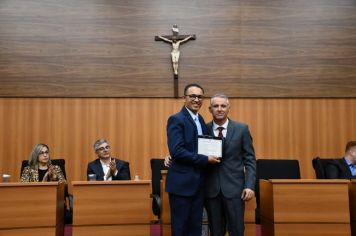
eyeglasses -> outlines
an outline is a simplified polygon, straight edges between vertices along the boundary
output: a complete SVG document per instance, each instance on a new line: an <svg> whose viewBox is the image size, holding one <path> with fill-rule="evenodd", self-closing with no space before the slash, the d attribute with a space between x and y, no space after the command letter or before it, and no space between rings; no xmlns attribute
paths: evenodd
<svg viewBox="0 0 356 236"><path fill-rule="evenodd" d="M42 151L38 153L40 154L39 155L49 154L49 151Z"/></svg>
<svg viewBox="0 0 356 236"><path fill-rule="evenodd" d="M111 147L108 145L104 147L101 147L95 150L100 151L109 150Z"/></svg>
<svg viewBox="0 0 356 236"><path fill-rule="evenodd" d="M193 101L197 99L200 101L204 99L204 96L200 95L192 94L188 95L184 95L190 98L189 99Z"/></svg>

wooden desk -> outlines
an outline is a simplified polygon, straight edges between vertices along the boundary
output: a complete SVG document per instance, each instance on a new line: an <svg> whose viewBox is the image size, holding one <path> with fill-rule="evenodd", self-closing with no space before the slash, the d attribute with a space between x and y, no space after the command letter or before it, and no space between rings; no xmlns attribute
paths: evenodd
<svg viewBox="0 0 356 236"><path fill-rule="evenodd" d="M166 170L162 171L161 172L162 176L161 189L161 195L162 211L161 215L163 236L170 236L171 234L171 227L170 210L168 194L164 191L167 172ZM245 209L245 236L255 236L256 234L255 216L256 200L254 199L249 200L251 201L246 202Z"/></svg>
<svg viewBox="0 0 356 236"><path fill-rule="evenodd" d="M56 182L50 182L46 183L0 183L0 236L14 236L63 236L64 226L64 185Z"/></svg>
<svg viewBox="0 0 356 236"><path fill-rule="evenodd" d="M331 236L348 236L351 234L350 225L348 186L349 181L345 180L275 180L260 180L260 194L262 233L263 236L300 236L304 235L313 236L322 236L326 235Z"/></svg>
<svg viewBox="0 0 356 236"><path fill-rule="evenodd" d="M147 236L150 232L151 208L151 200L150 196L151 190L151 181L145 180L140 181L94 181L90 182L84 181L72 181L74 202L73 209L73 236L95 236L99 235L122 236Z"/></svg>

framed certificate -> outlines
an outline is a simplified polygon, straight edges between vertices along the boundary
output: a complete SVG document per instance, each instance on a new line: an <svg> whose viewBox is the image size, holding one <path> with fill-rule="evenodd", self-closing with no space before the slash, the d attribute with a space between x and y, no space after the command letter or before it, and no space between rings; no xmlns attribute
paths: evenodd
<svg viewBox="0 0 356 236"><path fill-rule="evenodd" d="M223 139L218 137L206 136L198 136L198 154L200 154L208 156L215 156L220 158L222 157L223 145Z"/></svg>

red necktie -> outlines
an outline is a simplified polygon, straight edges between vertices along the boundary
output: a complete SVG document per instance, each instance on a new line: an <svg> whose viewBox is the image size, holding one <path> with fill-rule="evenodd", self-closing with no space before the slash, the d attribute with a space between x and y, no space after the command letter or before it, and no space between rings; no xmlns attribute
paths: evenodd
<svg viewBox="0 0 356 236"><path fill-rule="evenodd" d="M218 127L217 129L219 130L218 137L223 138L224 138L222 131L226 128L223 127Z"/></svg>

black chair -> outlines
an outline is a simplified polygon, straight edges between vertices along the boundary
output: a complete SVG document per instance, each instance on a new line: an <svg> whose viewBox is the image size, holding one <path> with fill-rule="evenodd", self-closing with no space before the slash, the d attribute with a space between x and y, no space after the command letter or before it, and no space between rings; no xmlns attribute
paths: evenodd
<svg viewBox="0 0 356 236"><path fill-rule="evenodd" d="M69 193L68 192L68 188L66 184L65 189L65 197L68 201L68 205L70 206L65 206L65 214L64 218L65 224L72 224L73 202L73 196ZM54 165L58 165L61 169L66 180L67 180L65 166L65 160L63 159L51 159L51 163ZM23 160L22 163L21 167L20 178L24 168L29 165L28 162L28 160Z"/></svg>
<svg viewBox="0 0 356 236"><path fill-rule="evenodd" d="M151 159L150 161L151 169L152 177L151 175L152 185L152 195L151 193L152 201L152 210L155 216L156 215L160 220L161 214L161 199L160 195L161 191L160 184L161 186L161 178L162 180L161 170L165 170L169 169L164 165L164 159Z"/></svg>
<svg viewBox="0 0 356 236"><path fill-rule="evenodd" d="M274 159L258 159L256 162L256 184L255 189L256 197L255 224L261 224L260 209L259 183L259 179L300 179L300 169L298 160Z"/></svg>
<svg viewBox="0 0 356 236"><path fill-rule="evenodd" d="M326 168L328 164L335 162L336 158L325 158L315 157L312 161L312 163L315 173L317 179L328 179L327 170L327 168Z"/></svg>

